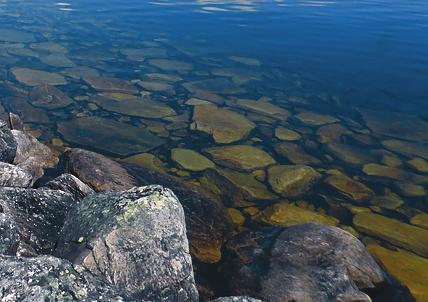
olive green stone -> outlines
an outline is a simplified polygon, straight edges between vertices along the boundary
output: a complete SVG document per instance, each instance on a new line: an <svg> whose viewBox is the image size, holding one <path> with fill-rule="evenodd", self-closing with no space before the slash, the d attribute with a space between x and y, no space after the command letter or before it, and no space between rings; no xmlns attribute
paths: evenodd
<svg viewBox="0 0 428 302"><path fill-rule="evenodd" d="M275 160L266 152L259 148L247 145L232 145L234 146L229 146L209 148L203 151L206 152L212 157L212 160L218 164L232 169L248 171L259 169L270 165L275 164Z"/></svg>
<svg viewBox="0 0 428 302"><path fill-rule="evenodd" d="M338 121L339 120L331 116L317 113L313 112L306 111L306 112L299 113L299 114L294 117L302 123L309 126L320 126L322 125L334 123Z"/></svg>
<svg viewBox="0 0 428 302"><path fill-rule="evenodd" d="M340 142L341 138L345 135L347 135L351 133L348 129L343 126L339 124L335 123L336 124L332 124L321 126L323 127L318 128L316 133L319 142L324 144L327 143L336 142Z"/></svg>
<svg viewBox="0 0 428 302"><path fill-rule="evenodd" d="M214 168L215 164L210 160L196 151L189 149L177 148L171 149L171 159L178 164L183 168L187 170L194 171L203 171L209 168Z"/></svg>
<svg viewBox="0 0 428 302"><path fill-rule="evenodd" d="M426 196L426 192L423 186L410 183L406 182L396 182L395 185L396 189L398 190L400 194L406 197L421 197Z"/></svg>
<svg viewBox="0 0 428 302"><path fill-rule="evenodd" d="M406 181L410 181L418 184L421 183L428 183L428 177L411 173L400 169L382 165L376 164L366 164L363 168L363 172L367 175L371 176L388 178L397 180Z"/></svg>
<svg viewBox="0 0 428 302"><path fill-rule="evenodd" d="M274 166L268 169L268 179L269 183L274 191L286 197L294 197L299 196L308 192L312 187L321 177L321 175L311 167L302 165L283 165L281 166Z"/></svg>
<svg viewBox="0 0 428 302"><path fill-rule="evenodd" d="M142 153L135 155L125 158L122 160L123 162L146 168L152 170L156 170L163 171L165 167L164 163L157 157L154 155L150 153Z"/></svg>
<svg viewBox="0 0 428 302"><path fill-rule="evenodd" d="M223 144L227 144L241 140L247 137L251 131L255 128L256 125L250 121L244 116L238 113L225 109L218 108L213 105L202 105L198 106L195 106L193 112L193 119L192 130L201 131L212 135L216 143Z"/></svg>
<svg viewBox="0 0 428 302"><path fill-rule="evenodd" d="M388 218L377 214L369 213L360 213L354 216L353 222L357 230L371 236L378 237L387 241L392 244L403 248L425 257L428 257L428 230L407 224L395 219Z"/></svg>
<svg viewBox="0 0 428 302"><path fill-rule="evenodd" d="M237 99L233 104L237 107L250 111L257 113L266 115L283 120L283 121L287 119L290 115L289 111L271 103L270 102L254 100L246 99Z"/></svg>
<svg viewBox="0 0 428 302"><path fill-rule="evenodd" d="M275 137L283 141L296 141L301 139L301 135L297 132L283 127L279 127L275 129Z"/></svg>
<svg viewBox="0 0 428 302"><path fill-rule="evenodd" d="M410 165L408 166L410 166L417 171L423 173L428 173L428 161L425 160L421 158L415 158L406 162Z"/></svg>
<svg viewBox="0 0 428 302"><path fill-rule="evenodd" d="M262 222L266 224L278 227L290 227L294 225L309 223L316 223L335 226L339 224L339 222L336 218L317 213L312 211L295 206L286 202L281 202L267 208L263 211L258 219Z"/></svg>
<svg viewBox="0 0 428 302"><path fill-rule="evenodd" d="M331 154L341 160L351 165L359 165L367 163L374 162L375 161L375 157L368 153L366 149L361 148L337 142L333 142L326 145L327 152Z"/></svg>
<svg viewBox="0 0 428 302"><path fill-rule="evenodd" d="M428 229L428 214L424 213L421 213L414 216L410 219L410 223L417 226L427 229Z"/></svg>
<svg viewBox="0 0 428 302"><path fill-rule="evenodd" d="M369 200L375 194L372 190L362 183L354 180L344 175L334 175L325 179L325 182L340 192L349 197L355 201L359 202L363 202Z"/></svg>
<svg viewBox="0 0 428 302"><path fill-rule="evenodd" d="M381 142L383 146L387 149L405 156L412 157L420 157L425 159L428 160L428 144L424 144L415 142L409 142L398 140L386 140Z"/></svg>

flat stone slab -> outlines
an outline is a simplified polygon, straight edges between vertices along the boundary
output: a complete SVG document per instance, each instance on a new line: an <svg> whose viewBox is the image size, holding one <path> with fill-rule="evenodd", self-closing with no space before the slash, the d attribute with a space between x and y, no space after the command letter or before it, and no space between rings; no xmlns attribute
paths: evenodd
<svg viewBox="0 0 428 302"><path fill-rule="evenodd" d="M54 86L59 85L63 85L68 84L64 77L58 74L34 69L16 67L9 70L16 80L22 84L29 86L37 86L46 84Z"/></svg>
<svg viewBox="0 0 428 302"><path fill-rule="evenodd" d="M138 153L146 152L163 144L165 141L152 134L146 129L99 117L83 117L60 123L58 127L59 132L63 135L66 140L74 143L87 146L121 156L127 156Z"/></svg>

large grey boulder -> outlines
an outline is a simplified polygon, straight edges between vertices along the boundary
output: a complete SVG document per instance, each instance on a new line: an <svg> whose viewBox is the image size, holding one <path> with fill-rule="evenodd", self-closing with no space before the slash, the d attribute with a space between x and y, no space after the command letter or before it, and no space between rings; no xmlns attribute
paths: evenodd
<svg viewBox="0 0 428 302"><path fill-rule="evenodd" d="M72 174L91 187L97 192L101 192L120 191L127 190L137 185L136 180L118 163L102 155L86 150L76 148L69 151L65 154L65 171Z"/></svg>
<svg viewBox="0 0 428 302"><path fill-rule="evenodd" d="M20 240L18 229L13 219L8 215L0 212L0 254L5 255L15 255L19 244Z"/></svg>
<svg viewBox="0 0 428 302"><path fill-rule="evenodd" d="M51 253L58 239L58 235L64 223L66 214L70 208L75 202L72 195L62 191L43 189L43 190L16 188L0 188L0 207L3 213L8 215L9 219L12 219L18 230L20 236L20 240L32 247L39 253Z"/></svg>
<svg viewBox="0 0 428 302"><path fill-rule="evenodd" d="M261 296L271 302L312 301L317 302L344 301L371 301L370 297L361 291L373 289L380 286L385 280L385 274L361 242L349 233L338 228L315 224L305 224L292 227L286 230L277 238L270 255L270 262L268 274L261 282L262 287Z"/></svg>
<svg viewBox="0 0 428 302"><path fill-rule="evenodd" d="M17 148L17 143L14 138L11 131L7 126L7 123L1 120L0 121L0 162L12 163L15 157Z"/></svg>
<svg viewBox="0 0 428 302"><path fill-rule="evenodd" d="M0 162L0 187L20 187L24 188L32 186L33 181L33 176L27 171L19 167L15 166L11 164Z"/></svg>
<svg viewBox="0 0 428 302"><path fill-rule="evenodd" d="M16 156L13 163L18 166L29 172L33 177L33 181L35 181L44 175L44 169L51 168L55 166L58 161L58 157L51 151L49 147L41 143L34 137L30 134L17 130L12 130L13 136L17 143L17 147Z"/></svg>
<svg viewBox="0 0 428 302"><path fill-rule="evenodd" d="M0 255L0 301L9 302L55 302L62 301L97 302L119 302L126 301L118 295L109 286L80 267L75 269L70 262L50 256L40 256L32 258L22 258Z"/></svg>
<svg viewBox="0 0 428 302"><path fill-rule="evenodd" d="M72 174L63 174L46 183L44 187L54 190L60 190L69 193L74 196L76 200L80 200L89 195L95 193L95 191Z"/></svg>
<svg viewBox="0 0 428 302"><path fill-rule="evenodd" d="M81 201L69 214L60 236L55 255L69 259L74 263L82 265L95 275L99 275L107 282L128 297L139 300L158 301L198 301L198 295L194 281L193 270L186 233L183 209L176 197L171 191L160 186L149 186L132 189L124 192L114 192L90 195Z"/></svg>
<svg viewBox="0 0 428 302"><path fill-rule="evenodd" d="M211 301L212 302L263 302L260 300L245 296L233 296L231 297L221 297Z"/></svg>

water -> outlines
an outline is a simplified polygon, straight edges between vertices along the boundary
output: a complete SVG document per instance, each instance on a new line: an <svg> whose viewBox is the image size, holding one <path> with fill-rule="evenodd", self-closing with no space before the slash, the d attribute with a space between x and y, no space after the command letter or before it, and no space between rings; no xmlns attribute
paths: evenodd
<svg viewBox="0 0 428 302"><path fill-rule="evenodd" d="M245 226L255 231L262 225L290 225L289 216L276 223L269 216L267 207L285 199L300 209L334 218L332 222L358 234L396 278L407 285L420 302L428 296L428 284L420 281L428 268L428 250L417 243L428 241L427 196L428 162L428 3L423 1L367 0L238 1L73 1L66 3L43 1L4 1L0 3L0 22L1 114L4 119L8 111L17 113L34 134L60 152L66 147L84 147L135 164L155 166L210 194L245 217ZM296 193L275 186L275 172L270 166L302 164L315 168L323 176L316 185ZM250 145L266 152L254 160L255 149L207 149L229 145ZM236 192L222 192L222 187L215 187L216 181L230 183ZM31 88L45 82L55 85L62 91ZM362 211L374 213L369 215L376 223L366 221ZM31 70L18 68L27 68L52 74L31 74ZM90 76L109 77L108 82L103 82ZM254 189L249 193L242 188L251 183ZM130 157L144 152L155 155L157 160L149 155ZM418 261L420 270L415 272L411 266ZM188 149L172 155L173 148ZM206 172L215 165L219 173ZM383 253L379 252L379 245L389 248ZM195 151L208 158L200 158L189 150Z"/></svg>

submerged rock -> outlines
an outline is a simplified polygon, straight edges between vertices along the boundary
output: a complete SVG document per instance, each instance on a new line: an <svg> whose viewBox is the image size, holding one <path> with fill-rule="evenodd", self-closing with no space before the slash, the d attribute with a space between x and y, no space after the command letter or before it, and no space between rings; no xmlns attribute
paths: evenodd
<svg viewBox="0 0 428 302"><path fill-rule="evenodd" d="M302 123L309 126L320 126L322 125L334 123L338 121L339 120L331 116L317 113L313 112L306 111L306 112L299 113L299 114L294 117Z"/></svg>
<svg viewBox="0 0 428 302"><path fill-rule="evenodd" d="M68 57L63 54L57 53L53 54L51 54L44 56L40 57L40 61L45 64L53 67L66 68L74 67L75 65Z"/></svg>
<svg viewBox="0 0 428 302"><path fill-rule="evenodd" d="M0 119L0 161L3 162L8 163L12 163L14 160L16 154L17 148L17 143L11 131L7 126L6 122L4 122Z"/></svg>
<svg viewBox="0 0 428 302"><path fill-rule="evenodd" d="M73 103L73 100L59 89L49 85L40 85L42 86L37 86L32 89L30 93L30 100L32 104L37 107L40 107L48 109L57 109L66 107Z"/></svg>
<svg viewBox="0 0 428 302"><path fill-rule="evenodd" d="M21 240L34 248L39 253L51 253L58 238L59 232L64 222L66 214L70 208L75 202L72 195L64 192L45 189L36 190L34 189L10 188L0 188L0 205L3 212L11 217L15 222L19 231Z"/></svg>
<svg viewBox="0 0 428 302"><path fill-rule="evenodd" d="M197 152L190 149L175 148L171 150L171 159L185 169L192 171L203 171L209 168L214 168L215 164L207 158Z"/></svg>
<svg viewBox="0 0 428 302"><path fill-rule="evenodd" d="M291 115L289 111L280 107L269 102L245 99L239 99L231 103L231 105L245 110L250 111L261 114L268 115L266 116L277 118L283 121L287 120L290 115Z"/></svg>
<svg viewBox="0 0 428 302"><path fill-rule="evenodd" d="M405 181L409 181L417 183L428 183L428 177L420 175L405 171L400 169L382 165L376 164L367 164L363 166L363 171L366 175L378 177L382 177L397 180Z"/></svg>
<svg viewBox="0 0 428 302"><path fill-rule="evenodd" d="M325 179L325 182L340 192L349 197L353 200L358 202L362 202L366 201L370 199L374 196L374 192L372 190L362 183L354 180L344 175L334 175Z"/></svg>
<svg viewBox="0 0 428 302"><path fill-rule="evenodd" d="M186 228L183 209L175 196L170 190L157 186L147 186L133 189L125 192L100 194L87 197L76 207L71 211L61 233L60 239L55 253L85 267L94 274L100 276L112 286L134 299L147 300L198 301L198 293L194 282L192 265L186 233Z"/></svg>
<svg viewBox="0 0 428 302"><path fill-rule="evenodd" d="M415 158L406 162L411 167L418 172L424 173L428 173L428 161L425 160L421 158Z"/></svg>
<svg viewBox="0 0 428 302"><path fill-rule="evenodd" d="M346 135L353 133L343 126L337 123L333 124L329 124L321 127L317 129L316 133L319 142L324 144L327 143L336 142L340 142L342 137Z"/></svg>
<svg viewBox="0 0 428 302"><path fill-rule="evenodd" d="M66 140L82 145L90 146L107 152L124 156L148 151L163 144L164 140L150 133L148 130L108 119L93 116L89 117L76 118L70 121L59 123L58 128L59 132L63 135Z"/></svg>
<svg viewBox="0 0 428 302"><path fill-rule="evenodd" d="M127 115L146 118L162 118L176 115L176 112L169 106L161 102L157 102L142 98L137 99L117 101L112 99L101 97L94 97L90 99L102 108L106 110L116 112Z"/></svg>
<svg viewBox="0 0 428 302"><path fill-rule="evenodd" d="M301 135L297 132L293 130L282 127L279 127L275 129L275 137L282 141L296 141L301 139Z"/></svg>
<svg viewBox="0 0 428 302"><path fill-rule="evenodd" d="M307 153L305 151L301 146L291 143L283 142L278 144L274 145L274 149L276 153L289 160L291 163L299 165L314 165L321 164L321 162L318 158Z"/></svg>
<svg viewBox="0 0 428 302"><path fill-rule="evenodd" d="M272 226L283 227L288 227L301 224L310 223L316 223L335 226L339 224L339 220L333 217L331 217L312 211L298 207L287 202L281 202L276 204L265 209L261 214L258 220L264 223Z"/></svg>
<svg viewBox="0 0 428 302"><path fill-rule="evenodd" d="M147 62L151 65L154 66L163 70L172 71L188 71L193 69L192 65L186 62L176 60L158 59L152 59Z"/></svg>
<svg viewBox="0 0 428 302"><path fill-rule="evenodd" d="M84 77L83 80L94 89L97 90L109 92L119 92L123 93L134 94L138 93L138 89L129 82L125 80L115 78L103 77L97 77L92 76L88 77Z"/></svg>
<svg viewBox="0 0 428 302"><path fill-rule="evenodd" d="M428 160L428 144L424 144L417 142L409 142L398 140L386 140L381 142L384 147L392 151L408 157L414 157L416 156Z"/></svg>
<svg viewBox="0 0 428 302"><path fill-rule="evenodd" d="M403 248L425 257L428 257L428 230L424 229L404 223L395 219L388 218L377 214L369 213L360 213L354 216L353 222L357 230L366 234L384 239L392 244Z"/></svg>
<svg viewBox="0 0 428 302"><path fill-rule="evenodd" d="M23 31L20 31L12 29L0 29L0 41L6 42L19 43L28 43L35 42L36 40L35 36L31 33Z"/></svg>
<svg viewBox="0 0 428 302"><path fill-rule="evenodd" d="M121 191L128 190L137 185L137 181L118 163L102 155L89 151L81 149L72 149L65 154L65 170L70 173L78 177L82 181L98 192ZM80 191L87 195L90 191L79 185L81 187Z"/></svg>
<svg viewBox="0 0 428 302"><path fill-rule="evenodd" d="M269 268L267 275L261 282L262 287L261 296L271 302L296 301L318 302L337 301L372 301L362 290L373 289L380 286L385 280L383 272L361 242L349 233L338 228L312 224L305 224L292 227L282 232L276 241L271 252Z"/></svg>
<svg viewBox="0 0 428 302"><path fill-rule="evenodd" d="M247 145L231 145L233 146L216 147L205 149L203 150L211 156L213 161L218 164L232 169L247 171L250 171L262 168L276 163L274 159L266 152L259 148Z"/></svg>
<svg viewBox="0 0 428 302"><path fill-rule="evenodd" d="M51 168L55 166L58 162L58 157L52 152L50 148L40 142L30 134L17 130L12 130L13 135L17 143L17 147L16 156L14 160L14 164L30 173L35 181L44 175L44 169Z"/></svg>
<svg viewBox="0 0 428 302"><path fill-rule="evenodd" d="M225 109L218 108L212 105L201 105L194 107L192 128L195 130L204 132L212 135L215 142L221 144L227 144L241 140L247 137L256 125L250 121L244 116L235 112Z"/></svg>
<svg viewBox="0 0 428 302"><path fill-rule="evenodd" d="M30 173L23 169L19 167L6 163L0 162L0 187L20 187L24 188L32 186L33 181L33 177Z"/></svg>
<svg viewBox="0 0 428 302"><path fill-rule="evenodd" d="M212 79L200 80L191 82L183 83L183 87L193 94L200 92L198 91L203 91L214 94L221 94L230 95L237 94L245 92L245 89L242 88L235 84L227 78L210 78Z"/></svg>
<svg viewBox="0 0 428 302"><path fill-rule="evenodd" d="M370 154L367 149L360 148L358 147L345 144L336 142L334 142L326 145L327 152L338 158L340 160L351 165L360 165L376 161L375 160L375 157Z"/></svg>
<svg viewBox="0 0 428 302"><path fill-rule="evenodd" d="M428 294L427 290L428 286L428 280L426 277L426 273L428 269L428 259L420 257L414 254L400 249L392 250L387 249L378 245L370 244L368 247L369 251L378 259L388 273L389 273L401 283L408 287L411 293L417 302L421 302L428 301Z"/></svg>
<svg viewBox="0 0 428 302"><path fill-rule="evenodd" d="M86 271L82 268L74 268L70 262L50 256L40 256L32 258L27 258L13 257L0 255L0 298L1 301L43 302L66 301L87 301L102 302L106 301L117 302L124 302L125 300L118 295L106 284Z"/></svg>
<svg viewBox="0 0 428 302"><path fill-rule="evenodd" d="M10 70L11 74L13 75L16 80L22 84L29 86L34 86L45 85L45 84L54 86L59 85L63 85L68 84L64 77L58 74L37 70L25 68L15 67Z"/></svg>
<svg viewBox="0 0 428 302"><path fill-rule="evenodd" d="M268 169L268 179L269 183L274 191L286 197L296 197L308 192L312 187L322 177L319 173L312 168L308 166L298 165L281 165L279 166L274 166Z"/></svg>

